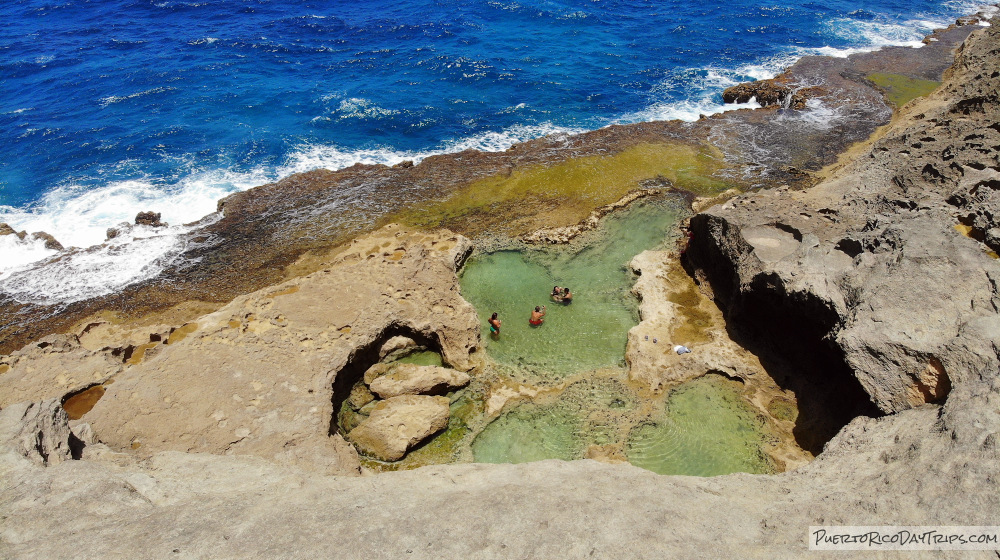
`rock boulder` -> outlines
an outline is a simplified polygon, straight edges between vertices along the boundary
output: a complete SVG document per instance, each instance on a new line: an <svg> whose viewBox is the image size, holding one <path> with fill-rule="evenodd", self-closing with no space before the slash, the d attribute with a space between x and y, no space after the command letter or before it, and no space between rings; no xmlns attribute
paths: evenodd
<svg viewBox="0 0 1000 560"><path fill-rule="evenodd" d="M393 461L401 459L410 449L424 440L447 427L449 419L449 400L444 396L402 395L390 398L377 404L368 418L348 434L348 438L364 453L384 461Z"/></svg>
<svg viewBox="0 0 1000 560"><path fill-rule="evenodd" d="M36 463L49 465L72 459L72 452L70 444L71 434L67 416L58 399L50 399L36 403L20 403L5 407L0 413L0 442Z"/></svg>
<svg viewBox="0 0 1000 560"><path fill-rule="evenodd" d="M421 366L410 364L398 364L387 373L374 379L370 385L371 391L384 399L406 394L435 394L466 386L470 381L470 377L467 373L444 367L428 366Z"/></svg>
<svg viewBox="0 0 1000 560"><path fill-rule="evenodd" d="M136 225L143 225L151 227L166 227L170 224L161 221L161 213L149 211L140 212L136 215L135 222Z"/></svg>
<svg viewBox="0 0 1000 560"><path fill-rule="evenodd" d="M778 105L796 109L804 109L806 105L806 100L805 96L789 87L778 83L773 80L762 80L740 84L725 89L722 95L725 103L747 103L753 98L763 107Z"/></svg>

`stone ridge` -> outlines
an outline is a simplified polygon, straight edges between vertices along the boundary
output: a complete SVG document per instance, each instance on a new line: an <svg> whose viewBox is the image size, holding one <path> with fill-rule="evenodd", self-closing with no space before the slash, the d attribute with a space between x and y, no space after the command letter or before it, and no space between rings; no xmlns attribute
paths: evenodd
<svg viewBox="0 0 1000 560"><path fill-rule="evenodd" d="M971 325L997 318L1000 266L985 234L997 228L1000 211L1000 127L983 124L1000 122L1000 75L996 70L1000 52L992 31L973 49L963 49L945 87L912 107L883 138L874 144L869 154L821 185L805 191L776 190L749 197L737 197L692 219L692 261L702 268L737 325L756 330L763 321L760 306L781 305L773 299L807 302L816 308L811 317L801 317L804 326L794 327L795 315L786 316L787 328L816 331L824 343L840 356L874 403L887 414L931 402L942 402L950 390L960 389L967 375L960 360Z"/></svg>
<svg viewBox="0 0 1000 560"><path fill-rule="evenodd" d="M428 234L407 232L392 224L358 240L330 260L325 270L239 298L216 312L143 346L141 353L118 354L124 343L93 350L86 348L101 331L99 324L76 336L62 335L14 354L0 380L0 404L65 397L95 384L103 384L107 392L83 418L110 448L145 456L165 450L254 455L328 473L358 473L357 454L338 434L332 434L334 387L338 377L362 371L378 359L377 352L386 340L402 334L428 342L454 369L471 369L471 354L479 345L479 322L475 310L459 296L456 271L470 248L468 240L445 231ZM102 333L103 341L116 332Z"/></svg>

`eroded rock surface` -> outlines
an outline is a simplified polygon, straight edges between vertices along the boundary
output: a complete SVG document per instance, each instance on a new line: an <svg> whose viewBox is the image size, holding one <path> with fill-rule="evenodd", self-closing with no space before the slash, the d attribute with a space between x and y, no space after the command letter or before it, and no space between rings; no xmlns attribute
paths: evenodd
<svg viewBox="0 0 1000 560"><path fill-rule="evenodd" d="M72 451L70 442L71 434L66 413L56 398L36 403L20 403L4 407L0 413L0 439L8 450L39 464L54 465L72 458Z"/></svg>
<svg viewBox="0 0 1000 560"><path fill-rule="evenodd" d="M993 38L963 52L944 89L919 103L861 159L837 172L831 180L804 192L785 189L737 198L692 219L692 259L707 275L718 297L748 339L765 337L787 341L790 347L809 345L826 353L827 364L816 364L822 370L852 371L869 397L884 412L895 412L930 402L941 402L969 373L957 360L971 324L997 317L1000 265L983 242L1000 205L990 184L1000 185L1000 129L982 124L1000 121L999 80L995 62L1000 51Z"/></svg>
<svg viewBox="0 0 1000 560"><path fill-rule="evenodd" d="M66 396L96 383L104 383L104 394L85 418L103 444L145 456L165 450L256 455L331 473L358 472L356 452L338 434L331 435L333 386L339 374L360 361L377 359L378 351L386 341L405 333L438 347L446 363L457 369L470 369L470 354L478 345L478 319L473 308L458 295L456 268L470 249L467 241L448 232L428 234L406 232L395 226L388 227L358 240L330 257L328 269L237 299L219 311L182 326L123 338L121 330L106 324L90 324L80 336L55 335L3 359L8 371L0 376L2 404Z"/></svg>

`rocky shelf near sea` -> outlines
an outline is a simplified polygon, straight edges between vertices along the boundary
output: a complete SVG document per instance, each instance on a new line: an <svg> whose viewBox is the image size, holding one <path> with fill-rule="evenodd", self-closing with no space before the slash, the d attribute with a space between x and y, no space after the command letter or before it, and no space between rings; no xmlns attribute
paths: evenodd
<svg viewBox="0 0 1000 560"><path fill-rule="evenodd" d="M395 168L365 166L296 176L225 199L222 218L191 235L199 264L99 301L82 302L55 318L29 305L5 302L0 374L0 555L7 557L164 557L263 558L283 556L553 558L606 557L799 557L808 554L807 529L817 525L988 525L1000 512L997 473L1000 426L1000 263L996 258L1000 210L1000 19L988 27L960 26L941 32L925 49L895 49L842 59L806 58L781 77L781 84L810 84L802 93L845 116L827 128L805 130L792 108L739 111L700 120L612 127L577 137L540 139L499 154L462 153ZM715 370L762 386L754 361L781 390L794 393L802 416L829 420L810 429L816 460L789 457L789 471L774 475L736 474L709 478L662 476L613 460L547 461L515 465L457 464L365 476L356 450L333 427L335 395L345 396L402 336L440 352L446 367L473 373L481 361L479 318L460 293L457 274L482 232L510 236L576 223L637 187L685 189L698 209L680 262L663 252L645 252L634 260L644 321L629 334L629 377L654 389ZM647 350L644 333L675 328L681 311L669 296L697 281L689 301L726 324L710 348L690 363ZM577 165L597 159L616 171L637 166L644 172L597 197L589 190L559 208L524 186L554 169L587 179ZM335 223L327 212L344 188L369 188L384 195L405 184L415 196L436 195L415 211L405 197L379 196L385 205ZM906 101L895 116L871 76L886 72L943 83L934 93ZM654 163L668 156L687 165L682 169ZM486 188L501 195L479 200Z"/></svg>

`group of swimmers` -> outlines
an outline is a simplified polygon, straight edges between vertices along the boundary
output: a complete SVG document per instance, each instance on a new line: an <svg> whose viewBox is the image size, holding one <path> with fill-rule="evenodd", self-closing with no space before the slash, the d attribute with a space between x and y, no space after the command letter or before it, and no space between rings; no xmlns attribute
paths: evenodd
<svg viewBox="0 0 1000 560"><path fill-rule="evenodd" d="M550 295L553 301L568 304L572 302L573 295L569 287L554 286ZM542 325L546 311L546 306L535 306L529 317L529 325L536 327ZM491 335L495 337L499 336L502 321L498 317L498 313L494 312L488 320L489 327Z"/></svg>

